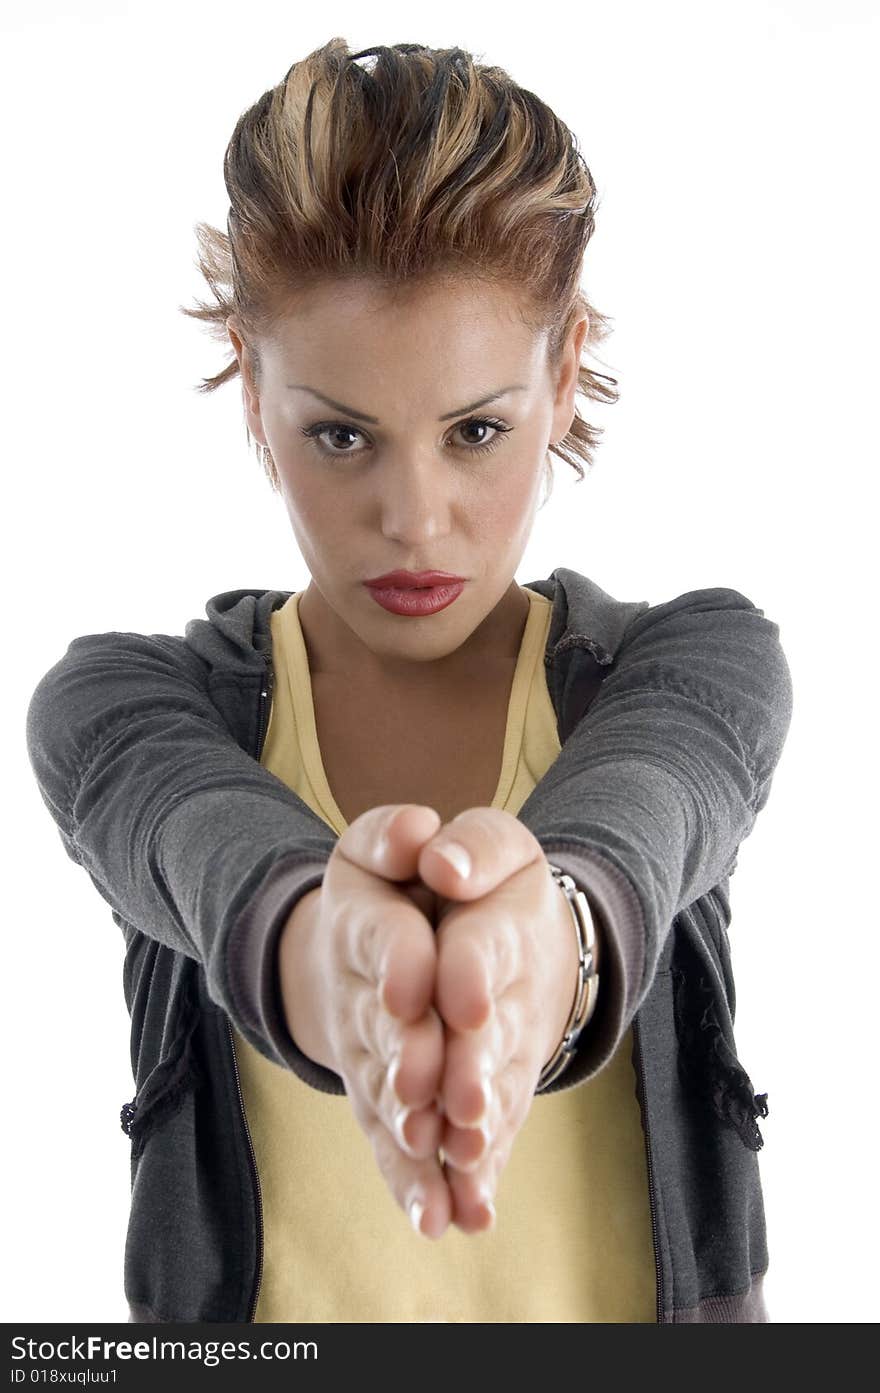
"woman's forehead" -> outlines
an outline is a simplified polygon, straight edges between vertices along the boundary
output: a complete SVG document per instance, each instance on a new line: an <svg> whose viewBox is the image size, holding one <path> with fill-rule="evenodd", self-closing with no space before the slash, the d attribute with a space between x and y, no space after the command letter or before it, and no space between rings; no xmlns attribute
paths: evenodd
<svg viewBox="0 0 880 1393"><path fill-rule="evenodd" d="M401 285L393 285L368 277L340 277L322 281L292 293L276 296L270 313L279 338L295 332L305 323L330 326L345 320L388 320L398 316L413 318L424 316L455 319L468 315L534 330L537 326L534 303L520 290L503 282L496 283L460 274Z"/></svg>

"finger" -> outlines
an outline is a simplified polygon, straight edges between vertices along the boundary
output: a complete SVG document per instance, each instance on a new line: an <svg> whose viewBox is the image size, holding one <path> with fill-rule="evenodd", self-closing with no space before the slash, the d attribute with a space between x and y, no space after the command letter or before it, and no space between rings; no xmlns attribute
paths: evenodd
<svg viewBox="0 0 880 1393"><path fill-rule="evenodd" d="M488 1143L482 1155L472 1164L462 1167L454 1166L449 1154L456 1140L448 1127L440 1144L446 1161L444 1169L452 1197L454 1224L468 1232L475 1232L491 1225L494 1214L494 1201L501 1174L509 1159L515 1141L531 1109L536 1078L532 1064L522 1057L517 1057L499 1072L493 1082L493 1100L490 1104L487 1127Z"/></svg>
<svg viewBox="0 0 880 1393"><path fill-rule="evenodd" d="M460 1171L471 1171L481 1162L490 1147L492 1135L490 1123L486 1121L474 1127L458 1127L445 1120L438 1119L443 1124L440 1128L439 1147L447 1164Z"/></svg>
<svg viewBox="0 0 880 1393"><path fill-rule="evenodd" d="M474 1128L494 1122L497 1099L496 1078L501 1060L498 1022L493 1018L485 1029L479 1032L462 1033L446 1030L441 1087L445 1118L452 1128Z"/></svg>
<svg viewBox="0 0 880 1393"><path fill-rule="evenodd" d="M408 1022L419 1019L431 1006L436 968L436 939L433 927L412 903L389 884L342 863L334 873L331 902L338 907L337 921L328 925L327 938L335 943L335 965L337 973L347 972L377 993L378 1000L389 1015Z"/></svg>
<svg viewBox="0 0 880 1393"><path fill-rule="evenodd" d="M364 812L345 829L334 848L334 854L373 874L392 881L419 880L418 859L420 850L442 824L439 814L429 806L413 804L379 805Z"/></svg>
<svg viewBox="0 0 880 1393"><path fill-rule="evenodd" d="M494 1029L479 1036L447 1033L443 1089L445 1121L440 1143L446 1162L458 1170L474 1173L503 1139L517 1134L530 1110L537 1076L533 1050L517 1048L519 1033L516 1020L516 1009L501 1011L493 1022ZM476 1103L478 1080L482 1083L485 1107L480 1116Z"/></svg>
<svg viewBox="0 0 880 1393"><path fill-rule="evenodd" d="M370 1141L377 1164L393 1198L418 1232L430 1238L439 1238L448 1226L452 1212L452 1202L449 1188L437 1155L415 1159L405 1154L380 1117L361 1101L351 1098L358 1120Z"/></svg>
<svg viewBox="0 0 880 1393"><path fill-rule="evenodd" d="M490 1017L494 997L499 988L491 959L497 957L492 942L496 934L485 911L468 910L465 915L457 908L452 908L435 936L435 971L434 1002L443 1021L451 1029L457 1031L474 1031L484 1029Z"/></svg>
<svg viewBox="0 0 880 1393"><path fill-rule="evenodd" d="M477 1167L469 1172L461 1171L447 1165L444 1172L451 1198L451 1222L465 1233L478 1233L493 1228L496 1219L495 1200L499 1178L512 1148L509 1143L506 1147L494 1147Z"/></svg>
<svg viewBox="0 0 880 1393"><path fill-rule="evenodd" d="M389 1085L396 1100L408 1108L424 1108L430 1106L440 1092L445 1050L444 1027L437 1012L431 1007L419 1021L401 1028L398 1046L389 1064Z"/></svg>
<svg viewBox="0 0 880 1393"><path fill-rule="evenodd" d="M428 1156L438 1151L442 1121L435 1104L442 1072L444 1049L443 1028L435 1012L413 1026L398 1031L394 1053L386 1057L369 1045L359 1059L354 1061L349 1095L362 1094L403 1151L413 1156ZM390 1017L380 1010L378 1014L390 1021ZM377 1034L382 1034L382 1027L374 1027Z"/></svg>
<svg viewBox="0 0 880 1393"><path fill-rule="evenodd" d="M417 857L417 871L424 884L445 898L465 901L481 897L533 861L544 857L544 852L534 836L519 819L502 809L487 807L476 807L464 811L439 828L421 849ZM466 861L459 861L463 851ZM469 861L470 873L465 869Z"/></svg>
<svg viewBox="0 0 880 1393"><path fill-rule="evenodd" d="M443 1120L438 1111L436 1105L432 1104L426 1108L402 1112L398 1117L395 1134L403 1150L408 1154L416 1158L436 1157L439 1151L443 1127Z"/></svg>
<svg viewBox="0 0 880 1393"><path fill-rule="evenodd" d="M386 904L384 924L375 914L371 919L363 949L379 984L379 998L387 1013L405 1022L417 1022L431 1009L436 975L437 947L435 934L431 925L414 906L398 905L392 914ZM352 916L352 932L357 933L356 916Z"/></svg>
<svg viewBox="0 0 880 1393"><path fill-rule="evenodd" d="M484 1029L494 1005L520 981L523 972L521 935L513 922L502 891L495 891L491 905L478 901L472 904L455 904L448 909L435 935L436 957L435 1003L446 1025L457 1032Z"/></svg>

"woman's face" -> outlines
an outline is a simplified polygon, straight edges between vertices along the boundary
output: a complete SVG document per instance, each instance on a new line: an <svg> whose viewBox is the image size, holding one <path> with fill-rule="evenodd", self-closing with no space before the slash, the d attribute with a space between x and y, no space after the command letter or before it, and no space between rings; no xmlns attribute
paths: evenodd
<svg viewBox="0 0 880 1393"><path fill-rule="evenodd" d="M366 282L332 284L301 299L273 340L260 342L263 373L258 396L254 389L248 354L233 316L226 323L240 363L248 427L254 438L271 449L295 538L313 579L299 606L341 656L379 656L387 670L404 674L415 664L446 658L461 648L510 592L537 510L548 445L564 436L571 426L585 318L574 326L556 382L546 361L546 337L533 335L520 320L509 292L465 281L433 286L392 299ZM402 616L381 608L363 582L396 569L445 571L466 578L461 595L444 609L423 617Z"/></svg>

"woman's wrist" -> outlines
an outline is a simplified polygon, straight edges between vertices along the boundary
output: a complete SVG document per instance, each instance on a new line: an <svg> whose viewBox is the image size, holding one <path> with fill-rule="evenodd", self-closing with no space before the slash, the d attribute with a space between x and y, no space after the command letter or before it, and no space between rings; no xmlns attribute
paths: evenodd
<svg viewBox="0 0 880 1393"><path fill-rule="evenodd" d="M570 944L568 978L574 985L563 1024L555 1036L558 1042L542 1068L536 1092L544 1089L564 1072L574 1055L579 1036L590 1020L595 1009L599 983L598 972L600 949L597 922L585 892L579 889L573 879L548 860L548 867L560 889L560 914L565 922Z"/></svg>
<svg viewBox="0 0 880 1393"><path fill-rule="evenodd" d="M284 925L278 940L277 965L279 990L287 1029L296 1047L311 1059L326 1068L334 1069L324 1027L312 951L314 931L319 918L321 886L317 886L300 897Z"/></svg>

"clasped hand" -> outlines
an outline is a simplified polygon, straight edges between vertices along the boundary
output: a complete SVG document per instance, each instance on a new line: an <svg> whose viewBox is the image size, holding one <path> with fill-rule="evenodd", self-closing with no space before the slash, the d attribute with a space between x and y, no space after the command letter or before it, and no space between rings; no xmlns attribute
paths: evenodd
<svg viewBox="0 0 880 1393"><path fill-rule="evenodd" d="M558 1044L567 1023L577 977L577 944L568 906L549 873L545 853L527 828L511 814L487 806L466 810L443 826L437 811L417 804L377 806L357 818L342 834L327 864L309 950L310 979L322 1002L321 1054L343 1078L347 1095L394 1198L422 1234L438 1239L450 1223L471 1234L492 1226L498 1179L532 1104L541 1068ZM453 841L469 855L472 870L466 877L440 853ZM295 1039L297 1018L288 1016Z"/></svg>

